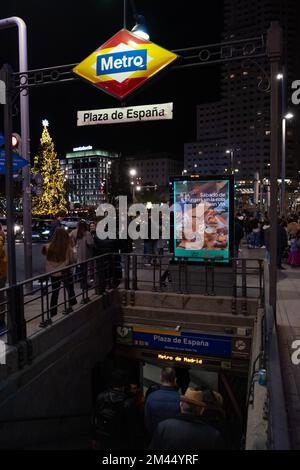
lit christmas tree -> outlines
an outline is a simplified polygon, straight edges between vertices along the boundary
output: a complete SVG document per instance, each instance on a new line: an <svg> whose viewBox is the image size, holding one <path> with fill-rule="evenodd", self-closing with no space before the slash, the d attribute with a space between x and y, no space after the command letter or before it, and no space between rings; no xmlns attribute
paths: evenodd
<svg viewBox="0 0 300 470"><path fill-rule="evenodd" d="M40 197L33 196L32 201L32 213L35 215L54 215L62 211L67 212L68 203L65 198L64 177L56 154L54 150L54 144L48 130L48 126L49 124L47 120L42 121L44 127L40 141L40 147L37 154L34 159L34 165L32 171L32 175L41 174L43 178L43 186L42 184L43 193Z"/></svg>

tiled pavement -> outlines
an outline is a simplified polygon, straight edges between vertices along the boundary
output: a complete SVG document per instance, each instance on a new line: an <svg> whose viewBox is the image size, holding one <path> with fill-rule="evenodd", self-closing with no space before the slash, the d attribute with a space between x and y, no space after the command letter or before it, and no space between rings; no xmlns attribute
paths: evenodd
<svg viewBox="0 0 300 470"><path fill-rule="evenodd" d="M290 433L291 444L293 449L300 449L300 363L297 365L292 363L292 355L296 350L292 348L292 344L295 340L299 340L299 347L298 360L300 360L300 267L292 268L289 265L282 263L286 269L277 273L277 303L276 314L280 356L284 390L286 401ZM243 247L242 254L243 257L255 257L259 258L264 256L264 250L249 250Z"/></svg>
<svg viewBox="0 0 300 470"><path fill-rule="evenodd" d="M292 348L292 344L295 340L299 340L298 352L298 360L300 360L300 268L292 268L286 265L287 270L279 272L277 288L277 318L279 345L282 366L283 382L285 392L290 430L290 435L293 449L300 449L300 363L297 365L292 363L292 355L296 350Z"/></svg>

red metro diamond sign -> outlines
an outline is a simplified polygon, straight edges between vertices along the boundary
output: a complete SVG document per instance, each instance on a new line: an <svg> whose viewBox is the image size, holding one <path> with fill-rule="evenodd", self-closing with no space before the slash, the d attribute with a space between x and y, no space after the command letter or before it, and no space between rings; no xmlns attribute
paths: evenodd
<svg viewBox="0 0 300 470"><path fill-rule="evenodd" d="M176 59L177 55L149 41L142 39L125 29L122 29L79 64L73 68L73 72L92 83L95 86L101 89L116 98L123 99Z"/></svg>

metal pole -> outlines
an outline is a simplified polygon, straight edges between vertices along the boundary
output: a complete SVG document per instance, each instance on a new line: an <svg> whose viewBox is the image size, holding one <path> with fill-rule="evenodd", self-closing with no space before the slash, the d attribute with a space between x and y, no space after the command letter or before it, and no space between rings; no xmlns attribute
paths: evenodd
<svg viewBox="0 0 300 470"><path fill-rule="evenodd" d="M32 233L31 210L31 197L30 178L30 145L29 122L29 102L28 89L24 89L20 94L21 135L22 141L22 157L29 162L22 170L23 180L23 211L24 245L25 278L27 279L32 277ZM17 26L18 30L19 56L19 71L24 73L25 77L28 71L27 46L27 28L25 23L20 17L12 17L0 20L0 30Z"/></svg>
<svg viewBox="0 0 300 470"><path fill-rule="evenodd" d="M281 172L281 215L284 216L286 212L285 195L285 187L286 167L286 120L283 116L282 121L282 151Z"/></svg>
<svg viewBox="0 0 300 470"><path fill-rule="evenodd" d="M127 0L124 0L123 3L123 28L126 29L127 29Z"/></svg>
<svg viewBox="0 0 300 470"><path fill-rule="evenodd" d="M5 147L5 180L6 202L7 230L7 241L8 263L8 280L9 286L16 285L16 263L15 248L14 225L14 215L13 192L13 171L12 148L12 95L11 97L12 89L12 71L9 65L5 64L1 70L1 75L6 85L6 102L4 106L4 125Z"/></svg>
<svg viewBox="0 0 300 470"><path fill-rule="evenodd" d="M282 145L281 150L282 148L281 161L281 215L284 216L286 212L285 201L285 193L286 163L286 121L285 117L286 109L286 70L283 64L282 68L281 91L281 106L282 128Z"/></svg>
<svg viewBox="0 0 300 470"><path fill-rule="evenodd" d="M269 300L274 312L275 319L276 321L277 274L277 232L278 218L277 214L278 182L279 144L281 129L279 115L279 88L277 76L279 71L282 54L282 29L278 22L272 22L268 31L267 42L267 54L270 60L271 70L271 110L270 114L271 130L270 187L270 220L271 224L270 237L270 253Z"/></svg>
<svg viewBox="0 0 300 470"><path fill-rule="evenodd" d="M259 197L259 173L257 172L255 172L254 177L254 204L257 205L258 205Z"/></svg>
<svg viewBox="0 0 300 470"><path fill-rule="evenodd" d="M8 302L8 313L7 317L8 329L8 344L14 344L18 341L17 314L17 301L14 288L16 284L16 261L15 250L14 227L13 212L14 208L13 203L13 171L12 148L12 72L10 66L5 64L0 71L0 78L5 84L4 121L5 155L5 180L6 202L7 232L7 244L8 266L8 279L9 289L7 290Z"/></svg>
<svg viewBox="0 0 300 470"><path fill-rule="evenodd" d="M234 166L233 168L234 164L233 166L234 162L234 158L233 151L232 149L230 152L231 162L230 161L231 170L231 174L234 175Z"/></svg>

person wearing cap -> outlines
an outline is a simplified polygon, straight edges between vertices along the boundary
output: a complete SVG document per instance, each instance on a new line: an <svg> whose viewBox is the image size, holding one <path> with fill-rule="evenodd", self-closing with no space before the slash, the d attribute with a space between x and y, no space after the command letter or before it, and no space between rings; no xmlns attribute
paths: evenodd
<svg viewBox="0 0 300 470"><path fill-rule="evenodd" d="M154 433L152 440L148 449L151 450L192 450L196 451L201 450L220 450L226 447L219 431L202 420L201 416L206 406L203 400L201 391L189 387L180 399L180 414L178 417L167 419L159 423Z"/></svg>

